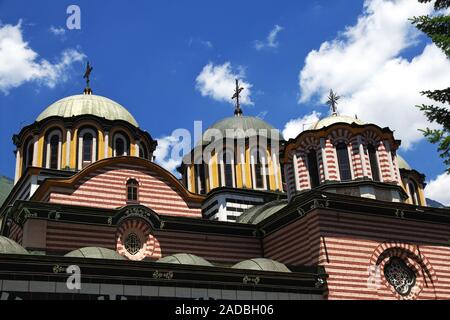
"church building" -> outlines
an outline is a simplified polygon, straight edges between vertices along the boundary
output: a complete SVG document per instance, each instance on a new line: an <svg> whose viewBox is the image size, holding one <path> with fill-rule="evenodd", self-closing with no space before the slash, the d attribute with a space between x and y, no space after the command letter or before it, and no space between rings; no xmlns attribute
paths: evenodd
<svg viewBox="0 0 450 320"><path fill-rule="evenodd" d="M279 131L262 119L244 114L238 101L242 89L236 80L234 115L218 121L206 130L179 166L180 179L157 164L154 155L157 142L122 105L108 98L93 94L88 81L84 93L63 98L49 105L36 119L13 136L16 160L14 186L0 209L0 299L226 299L291 300L316 299L450 299L450 209L428 207L424 196L425 176L412 168L398 153L401 141L396 138L392 129L339 113L337 107L338 96L331 91L329 98L331 113L304 130L294 139L284 140Z"/></svg>

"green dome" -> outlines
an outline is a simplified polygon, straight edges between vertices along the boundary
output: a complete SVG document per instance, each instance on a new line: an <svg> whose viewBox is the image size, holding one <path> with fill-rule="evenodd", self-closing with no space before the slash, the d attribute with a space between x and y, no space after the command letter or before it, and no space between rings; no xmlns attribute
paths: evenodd
<svg viewBox="0 0 450 320"><path fill-rule="evenodd" d="M263 258L255 258L253 259L246 260L238 263L233 266L232 267L232 268L239 269L260 270L264 271L283 272L291 272L285 265L281 263L274 260Z"/></svg>
<svg viewBox="0 0 450 320"><path fill-rule="evenodd" d="M93 258L100 259L121 260L125 260L125 258L115 251L110 249L99 247L84 247L70 252L65 255L67 257L72 257Z"/></svg>
<svg viewBox="0 0 450 320"><path fill-rule="evenodd" d="M283 140L278 130L277 130L271 125L261 119L256 117L244 116L232 116L221 120L217 122L210 127L203 133L202 140L201 144L208 144L211 142L210 139L204 139L208 136L208 132L212 137L211 133L211 129L215 129L219 130L224 137L226 137L226 129L242 130L246 137L257 135L267 136L272 139L279 140ZM245 132L250 129L254 129L256 133L249 132ZM277 131L272 137L271 130L275 130ZM259 130L266 130L266 132L262 131Z"/></svg>
<svg viewBox="0 0 450 320"><path fill-rule="evenodd" d="M28 251L16 242L6 237L2 236L0 236L0 254L29 254Z"/></svg>
<svg viewBox="0 0 450 320"><path fill-rule="evenodd" d="M4 201L5 201L13 187L13 180L3 176L0 176L0 205L1 207Z"/></svg>
<svg viewBox="0 0 450 320"><path fill-rule="evenodd" d="M355 123L359 125L363 125L365 123L359 119L353 117L342 115L338 115L334 114L332 115L327 117L319 120L308 129L311 130L316 130L324 128L336 123L346 123L350 124Z"/></svg>
<svg viewBox="0 0 450 320"><path fill-rule="evenodd" d="M237 222L242 223L257 224L272 215L277 212L288 204L288 200L275 200L267 203L263 205L257 205L245 211L242 215L238 217Z"/></svg>
<svg viewBox="0 0 450 320"><path fill-rule="evenodd" d="M398 154L397 155L397 160L399 168L400 169L412 170L410 166L405 159Z"/></svg>
<svg viewBox="0 0 450 320"><path fill-rule="evenodd" d="M183 253L173 254L175 255L166 256L156 261L159 262L164 263L181 264L188 265L207 266L213 266L211 263L204 259L198 256L191 254Z"/></svg>
<svg viewBox="0 0 450 320"><path fill-rule="evenodd" d="M122 120L128 122L138 128L138 124L134 117L130 114L128 110L113 100L101 96L86 94L80 94L67 97L57 101L48 107L37 117L36 121L41 121L47 118L54 116L69 118L73 116L86 115L92 115L111 120Z"/></svg>

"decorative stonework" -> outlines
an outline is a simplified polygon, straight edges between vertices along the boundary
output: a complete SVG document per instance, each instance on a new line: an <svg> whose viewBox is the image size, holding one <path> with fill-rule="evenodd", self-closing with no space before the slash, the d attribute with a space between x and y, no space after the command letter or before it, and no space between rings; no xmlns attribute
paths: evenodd
<svg viewBox="0 0 450 320"><path fill-rule="evenodd" d="M116 235L116 244L117 252L130 260L142 260L148 258L155 259L159 259L161 256L160 246L158 241L151 233L150 225L142 219L138 218L131 218L125 220L118 228Z"/></svg>
<svg viewBox="0 0 450 320"><path fill-rule="evenodd" d="M392 257L385 265L384 270L384 274L387 280L392 287L402 296L408 296L416 283L416 275L414 271L401 259L397 257Z"/></svg>
<svg viewBox="0 0 450 320"><path fill-rule="evenodd" d="M434 286L438 279L435 272L428 259L422 254L417 246L406 243L398 242L383 242L374 251L370 260L370 265L375 267L380 271L381 283L383 288L387 288L398 300L411 300L418 299L425 286L429 290L433 290Z"/></svg>

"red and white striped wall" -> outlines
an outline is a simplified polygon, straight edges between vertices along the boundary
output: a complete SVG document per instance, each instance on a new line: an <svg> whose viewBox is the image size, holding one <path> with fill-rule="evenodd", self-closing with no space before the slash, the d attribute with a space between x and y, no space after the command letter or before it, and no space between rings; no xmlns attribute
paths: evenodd
<svg viewBox="0 0 450 320"><path fill-rule="evenodd" d="M73 187L51 187L49 194L43 199L48 199L48 202L55 203L103 208L117 208L127 205L127 193L126 184L129 179L135 179L139 184L138 198L139 203L150 208L160 215L183 216L197 218L201 218L201 203L190 203L185 201L180 192L165 179L156 172L144 167L136 165L124 164L116 164L97 169L85 177Z"/></svg>
<svg viewBox="0 0 450 320"><path fill-rule="evenodd" d="M450 228L444 225L399 219L338 212L331 210L319 209L264 238L265 256L286 264L301 265L323 265L328 276L328 299L450 299ZM416 283L410 295L404 297L399 295L387 281L384 275L384 266L391 256L397 256L404 260L416 274Z"/></svg>

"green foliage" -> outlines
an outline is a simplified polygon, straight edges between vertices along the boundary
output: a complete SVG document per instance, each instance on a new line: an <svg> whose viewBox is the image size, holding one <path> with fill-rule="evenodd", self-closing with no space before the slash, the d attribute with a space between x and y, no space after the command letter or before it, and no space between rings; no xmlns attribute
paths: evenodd
<svg viewBox="0 0 450 320"><path fill-rule="evenodd" d="M436 46L443 50L449 59L450 57L450 16L440 15L431 17L427 16L412 17L412 23L420 30L429 36Z"/></svg>
<svg viewBox="0 0 450 320"><path fill-rule="evenodd" d="M450 7L450 0L436 0L435 4L434 5L435 10L439 10L444 9L448 7ZM417 0L421 3L427 3L432 1L434 0Z"/></svg>
<svg viewBox="0 0 450 320"><path fill-rule="evenodd" d="M438 152L443 159L446 166L446 171L450 174L450 109L440 106L421 104L423 105L417 106L426 116L429 122L434 122L440 125L443 129L432 129L428 128L421 130L426 138L433 144L438 144ZM450 15L437 14L432 16L421 16L412 18L412 23L420 30L429 36L435 45L441 49L450 60ZM424 95L428 98L444 105L450 105L450 87L442 90L424 91L420 93ZM435 10L442 10L450 7L450 0L436 0L434 6ZM425 4L433 0L417 0Z"/></svg>

